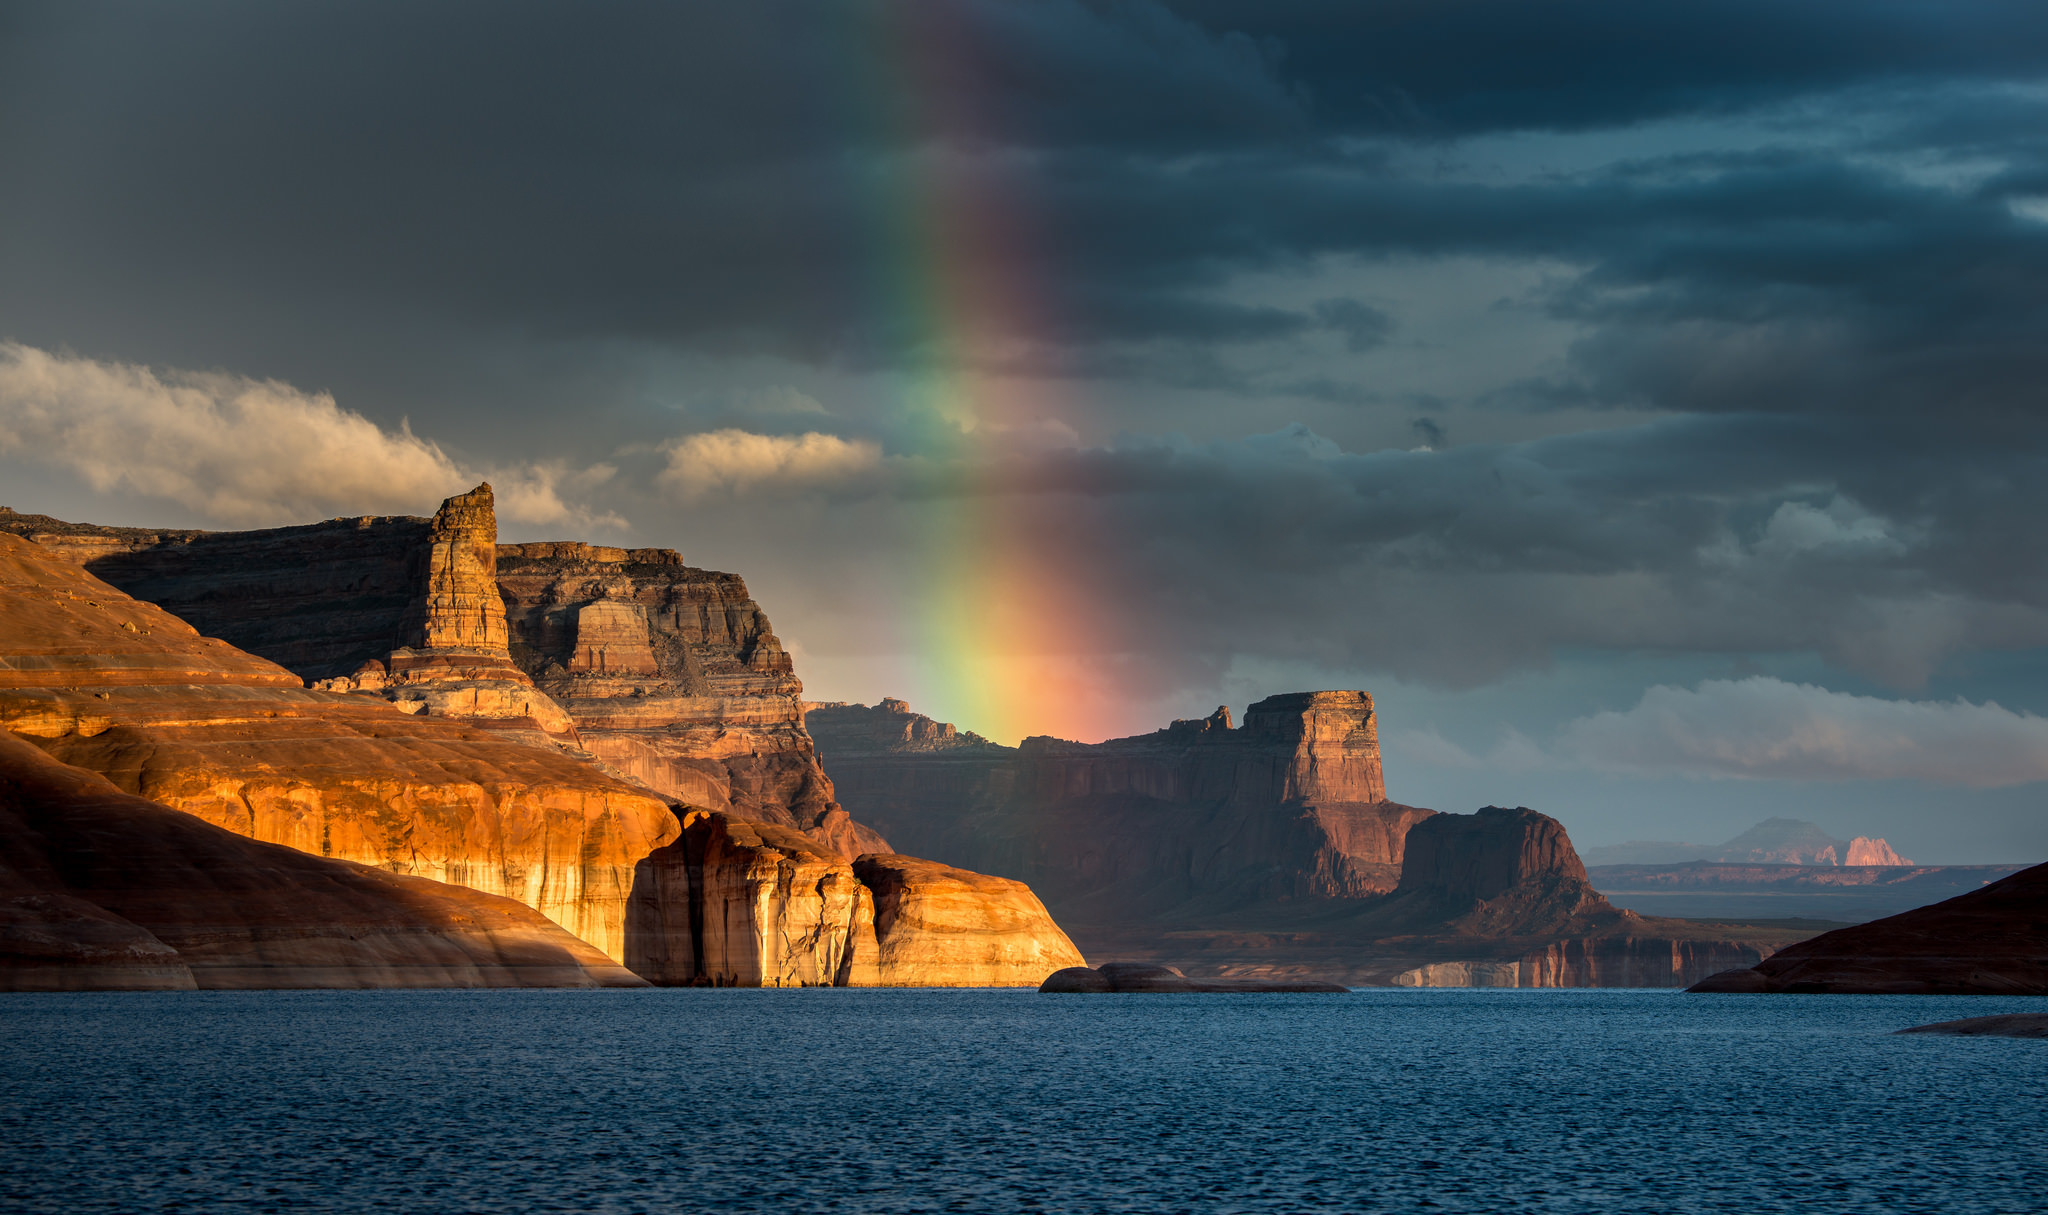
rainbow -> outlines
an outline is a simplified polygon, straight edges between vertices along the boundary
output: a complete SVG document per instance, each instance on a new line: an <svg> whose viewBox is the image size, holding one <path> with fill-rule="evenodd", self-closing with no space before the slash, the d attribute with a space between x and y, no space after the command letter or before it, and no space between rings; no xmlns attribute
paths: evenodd
<svg viewBox="0 0 2048 1215"><path fill-rule="evenodd" d="M883 5L864 9L867 19L856 43L867 72L892 71L860 89L883 148L915 148L867 170L871 243L870 290L883 323L915 353L897 400L907 446L939 468L966 469L970 479L995 467L1003 433L1058 418L1060 404L1045 381L990 371L991 356L1022 353L1018 335L1036 332L1043 313L1035 272L1045 264L1031 217L996 192L965 154L934 141L915 146L919 132L972 129L971 99L957 83L971 76L972 47L952 26L958 15L946 5ZM921 711L1007 744L1041 732L1093 742L1113 732L1115 701L1101 662L1075 648L1090 632L1073 569L1030 542L1030 497L969 481L918 510L917 584L906 588L892 649L901 656L902 695Z"/></svg>

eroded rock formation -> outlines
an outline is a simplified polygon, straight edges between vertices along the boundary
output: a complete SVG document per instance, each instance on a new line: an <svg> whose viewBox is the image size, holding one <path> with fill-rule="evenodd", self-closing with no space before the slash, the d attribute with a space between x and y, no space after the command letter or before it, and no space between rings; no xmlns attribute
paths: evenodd
<svg viewBox="0 0 2048 1215"><path fill-rule="evenodd" d="M621 772L681 801L759 822L795 828L844 858L889 850L888 841L841 809L803 724L800 680L766 616L739 577L688 567L674 551L548 542L501 546L497 579L506 607L513 654L526 672L574 718L582 746Z"/></svg>
<svg viewBox="0 0 2048 1215"><path fill-rule="evenodd" d="M196 631L162 608L135 600L34 543L0 534L0 727L21 733L61 761L102 774L123 790L252 838L518 899L616 959L622 957L625 908L635 863L679 833L668 803L551 747L538 747L464 721L406 714L378 699L308 690L292 672Z"/></svg>
<svg viewBox="0 0 2048 1215"><path fill-rule="evenodd" d="M1048 972L1079 963L1081 956L1024 884L896 855L867 855L850 862L803 834L782 826L740 821L721 813L694 812L682 838L642 862L629 925L626 960L635 971L661 984L734 986L1035 986Z"/></svg>
<svg viewBox="0 0 2048 1215"><path fill-rule="evenodd" d="M914 851L979 870L1027 879L1086 952L1155 963L1175 962L1208 979L1515 986L1683 986L1724 968L1750 966L1803 933L1783 928L1727 932L1619 911L1594 890L1560 823L1530 810L1489 807L1474 815L1443 815L1385 800L1373 701L1362 691L1273 696L1250 707L1239 729L1225 710L1148 735L1089 745L1035 737L1009 749L914 714L899 700L876 706L815 705L806 718L847 808Z"/></svg>
<svg viewBox="0 0 2048 1215"><path fill-rule="evenodd" d="M2048 995L2048 864L2030 867L1974 892L1876 921L1830 932L1785 948L1753 968L1714 975L1690 989L1699 992L1748 993L1951 994Z"/></svg>
<svg viewBox="0 0 2048 1215"><path fill-rule="evenodd" d="M1036 736L1008 749L913 714L899 700L878 706L817 706L805 719L848 810L910 851L1027 880L1063 920L1117 921L1197 899L1354 897L1393 889L1408 828L1433 812L1386 801L1371 696L1361 692L1317 692L1273 697L1252 706L1237 729L1225 707L1206 719L1177 721L1160 732L1089 745Z"/></svg>
<svg viewBox="0 0 2048 1215"><path fill-rule="evenodd" d="M642 986L642 980L518 902L251 840L119 790L96 773L65 765L11 732L0 731L0 990L572 986Z"/></svg>

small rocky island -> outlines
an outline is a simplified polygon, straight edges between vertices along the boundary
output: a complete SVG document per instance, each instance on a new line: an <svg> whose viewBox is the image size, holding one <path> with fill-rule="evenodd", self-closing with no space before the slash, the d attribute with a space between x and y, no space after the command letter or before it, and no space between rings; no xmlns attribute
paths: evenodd
<svg viewBox="0 0 2048 1215"><path fill-rule="evenodd" d="M1101 993L1106 994L1145 993L1168 994L1205 993L1323 993L1348 994L1350 989L1340 984L1315 981L1272 981L1216 979L1192 980L1175 967L1149 964L1111 962L1096 968L1081 966L1065 968L1049 976L1039 988L1040 993L1059 994Z"/></svg>

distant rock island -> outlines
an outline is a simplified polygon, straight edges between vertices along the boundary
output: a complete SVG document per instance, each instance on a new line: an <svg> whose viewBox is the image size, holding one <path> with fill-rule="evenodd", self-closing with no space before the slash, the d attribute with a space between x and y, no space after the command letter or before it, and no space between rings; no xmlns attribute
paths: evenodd
<svg viewBox="0 0 2048 1215"><path fill-rule="evenodd" d="M1834 931L1785 948L1753 968L1714 975L1690 988L1696 992L1723 993L2048 995L2048 863L2025 869L1979 890L1884 919Z"/></svg>
<svg viewBox="0 0 2048 1215"><path fill-rule="evenodd" d="M1634 841L1619 845L1591 848L1584 853L1584 862L1593 867L1632 865L1669 865L1700 861L1736 864L1780 864L1814 866L1910 866L1913 862L1898 854L1884 839L1859 836L1847 840L1835 839L1810 822L1779 817L1764 821L1718 846L1654 841Z"/></svg>
<svg viewBox="0 0 2048 1215"><path fill-rule="evenodd" d="M1027 882L1089 956L1178 966L1200 979L1323 979L1355 984L1494 986L1682 986L1724 969L1745 967L1814 930L1782 927L1712 927L1646 918L1614 908L1593 888L1560 823L1528 809L1488 807L1473 815L1440 814L1387 799L1373 698L1359 690L1273 696L1249 706L1238 726L1227 708L1147 734L1089 745L1038 736L1006 748L916 713L900 699L874 705L812 704L805 721L847 810L912 852Z"/></svg>
<svg viewBox="0 0 2048 1215"><path fill-rule="evenodd" d="M60 851L25 855L10 906L28 927L0 938L0 987L121 986L96 952L112 915L188 960L134 984L265 986L407 985L429 973L399 957L342 948L317 978L302 955L242 955L245 966L193 965L184 942L211 916L245 920L252 934L343 932L397 888L371 885L333 906L334 923L275 923L277 908L364 870L416 879L414 907L391 931L416 944L437 932L471 958L473 977L437 944L451 982L587 983L628 970L657 983L1029 985L1084 959L1024 885L899 855L839 807L800 722L800 689L785 653L738 577L690 569L667 550L611 550L569 542L510 553L502 584L489 485L448 500L433 518L361 518L248 533L151 532L0 513L0 729L25 745L0 753L0 776L52 830L72 831L66 799L100 805L99 778L132 800ZM110 886L81 878L132 842L109 821L155 832L182 819L309 855L309 865L271 869L271 905L237 910L194 886L213 881L189 846ZM448 935L471 891L517 901L563 930L554 969L488 963L468 928ZM232 869L234 849L215 840L209 856ZM151 802L180 819L151 818Z"/></svg>

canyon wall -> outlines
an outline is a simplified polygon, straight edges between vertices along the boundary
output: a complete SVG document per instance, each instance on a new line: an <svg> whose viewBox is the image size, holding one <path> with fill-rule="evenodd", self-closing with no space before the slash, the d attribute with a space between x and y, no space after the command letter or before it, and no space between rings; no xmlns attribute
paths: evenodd
<svg viewBox="0 0 2048 1215"><path fill-rule="evenodd" d="M567 986L645 986L642 980L528 907L509 900L248 839L117 789L100 775L61 763L12 732L0 731L0 991L63 990Z"/></svg>
<svg viewBox="0 0 2048 1215"><path fill-rule="evenodd" d="M252 838L517 899L616 959L622 957L625 907L636 862L677 835L680 827L666 802L570 756L470 722L407 713L379 699L310 690L292 672L195 630L158 606L135 600L34 543L0 534L0 727L21 734L61 761L102 774L122 790Z"/></svg>
<svg viewBox="0 0 2048 1215"><path fill-rule="evenodd" d="M673 550L612 548L572 541L500 546L498 572L514 659L575 720L582 746L609 765L675 799L744 819L794 828L845 858L889 850L888 841L841 809L803 724L800 680L766 616L738 576L688 567Z"/></svg>
<svg viewBox="0 0 2048 1215"><path fill-rule="evenodd" d="M847 810L912 852L1028 881L1062 920L1115 920L1195 899L1224 900L1354 897L1393 889L1398 881L1407 828L1432 812L1386 801L1371 696L1361 692L1319 692L1275 696L1249 707L1242 727L1234 728L1227 709L1149 734L1090 745L1037 736L1008 749L913 713L899 700L876 706L815 705L805 718Z"/></svg>
<svg viewBox="0 0 2048 1215"><path fill-rule="evenodd" d="M1532 810L1488 807L1472 815L1439 814L1386 800L1372 699L1361 691L1276 695L1251 706L1236 729L1227 710L1150 734L1089 745L1035 737L1011 749L916 714L904 703L810 706L806 721L847 808L912 850L983 871L1026 879L1090 956L1176 965L1203 977L1268 981L1331 978L1359 984L1567 986L1683 986L1724 968L1750 966L1804 933L1786 928L1728 930L1638 916L1611 906L1593 887L1561 824Z"/></svg>
<svg viewBox="0 0 2048 1215"><path fill-rule="evenodd" d="M16 515L1 520L0 584L0 725L29 737L51 757L102 774L126 791L252 838L517 899L661 982L1031 985L1081 958L1026 886L898 855L836 804L801 721L801 691L787 655L739 578L687 568L674 553L562 543L498 547L488 485L445 502L433 520L365 520L227 536L96 528ZM98 579L86 567L112 569L233 635L308 665L299 673L242 650ZM686 843L677 814L685 804L701 830ZM331 618L335 636L308 645Z"/></svg>
<svg viewBox="0 0 2048 1215"><path fill-rule="evenodd" d="M1079 952L1025 885L909 857L874 853L850 862L803 834L782 826L741 821L724 814L691 811L682 839L652 854L641 866L627 936L627 961L634 971L664 985L770 986L1034 986L1055 970L1081 964Z"/></svg>

